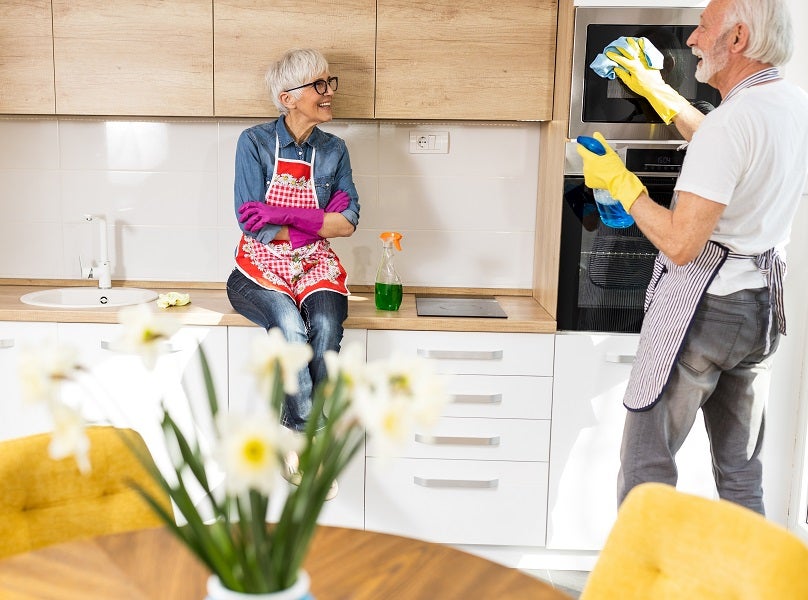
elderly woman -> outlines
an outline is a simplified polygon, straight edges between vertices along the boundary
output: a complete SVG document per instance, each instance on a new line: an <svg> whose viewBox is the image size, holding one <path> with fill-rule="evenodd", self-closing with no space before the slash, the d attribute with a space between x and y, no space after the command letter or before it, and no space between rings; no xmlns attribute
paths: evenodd
<svg viewBox="0 0 808 600"><path fill-rule="evenodd" d="M327 61L319 51L308 49L295 49L287 52L268 69L266 81L270 95L280 113L277 120L252 127L242 132L237 143L235 163L235 210L242 234L236 253L236 265L227 282L228 298L236 311L265 329L279 327L289 342L309 343L314 353L308 368L300 371L298 394L286 398L281 418L285 426L301 432L310 417L321 419L323 415L310 415L312 389L327 376L323 356L327 350L339 351L347 309L346 273L327 238L352 236L358 222L360 210L347 148L343 140L319 129L317 125L332 120L332 103L339 79L331 75Z"/></svg>

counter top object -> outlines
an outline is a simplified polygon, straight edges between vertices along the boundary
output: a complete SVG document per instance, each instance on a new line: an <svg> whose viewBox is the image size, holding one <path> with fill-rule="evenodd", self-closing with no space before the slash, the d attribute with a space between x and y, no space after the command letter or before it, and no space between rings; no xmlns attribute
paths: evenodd
<svg viewBox="0 0 808 600"><path fill-rule="evenodd" d="M446 546L395 536L358 530L319 526L303 566L311 576L311 593L319 600L342 598L361 600L392 598L399 600L487 598L545 600L569 600L569 596L524 573ZM95 597L111 598L197 600L204 597L208 571L167 529L155 528L105 536L58 545L0 560L0 596L7 600L59 598L63 600L85 599L89 588Z"/></svg>
<svg viewBox="0 0 808 600"><path fill-rule="evenodd" d="M497 296L497 290L472 290L477 295L484 294L493 296L508 318L453 317L421 317L417 315L415 295L406 291L399 311L381 311L376 309L372 292L352 293L349 299L349 315L345 323L345 328L360 329L439 331L485 331L519 333L554 333L556 328L555 320L530 295L515 295L509 291ZM76 308L56 308L27 305L19 300L23 295L41 290L45 287L54 288L69 285L67 281L25 282L14 280L8 285L0 284L0 321L107 323L117 323L118 307ZM133 289L132 285L149 288L159 293L164 288L190 293L191 304L161 309L176 315L187 325L201 325L246 326L252 323L232 309L224 288L200 288L194 285L185 286L176 282L113 282L114 289Z"/></svg>
<svg viewBox="0 0 808 600"><path fill-rule="evenodd" d="M151 290L139 288L129 288L68 287L64 288L48 288L24 294L20 299L25 304L50 308L94 308L117 307L150 302L158 298L158 294Z"/></svg>

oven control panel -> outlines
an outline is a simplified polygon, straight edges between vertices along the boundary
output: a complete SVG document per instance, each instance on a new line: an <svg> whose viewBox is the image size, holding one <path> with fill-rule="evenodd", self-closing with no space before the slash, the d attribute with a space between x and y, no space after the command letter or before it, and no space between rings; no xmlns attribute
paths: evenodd
<svg viewBox="0 0 808 600"><path fill-rule="evenodd" d="M685 156L685 152L676 148L626 148L625 162L628 169L635 173L643 173L665 175L677 175L681 171L681 167Z"/></svg>

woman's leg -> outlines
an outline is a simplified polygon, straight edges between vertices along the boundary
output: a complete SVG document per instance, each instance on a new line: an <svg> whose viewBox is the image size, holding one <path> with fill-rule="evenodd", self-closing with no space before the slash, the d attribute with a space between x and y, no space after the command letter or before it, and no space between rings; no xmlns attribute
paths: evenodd
<svg viewBox="0 0 808 600"><path fill-rule="evenodd" d="M286 340L291 343L309 343L307 327L294 301L285 293L266 289L256 284L237 269L233 270L227 282L227 293L231 304L236 311L266 330L277 327L282 331ZM311 410L311 400L313 385L309 369L303 368L299 374L299 389L296 395L287 395L281 417L281 421L284 426L300 431L304 429Z"/></svg>
<svg viewBox="0 0 808 600"><path fill-rule="evenodd" d="M314 388L328 377L324 359L324 355L327 350L339 351L344 332L343 323L347 317L348 309L348 301L346 296L332 291L323 290L313 293L306 297L302 303L300 311L308 331L308 341L313 351L313 357L308 368Z"/></svg>

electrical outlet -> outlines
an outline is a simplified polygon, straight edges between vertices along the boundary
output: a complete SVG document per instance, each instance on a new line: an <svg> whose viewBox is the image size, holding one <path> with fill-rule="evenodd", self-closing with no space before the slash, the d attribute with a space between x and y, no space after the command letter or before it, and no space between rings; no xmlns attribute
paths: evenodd
<svg viewBox="0 0 808 600"><path fill-rule="evenodd" d="M410 143L409 152L413 154L426 154L449 153L449 131L436 132L430 131L418 131L410 131L409 137Z"/></svg>

